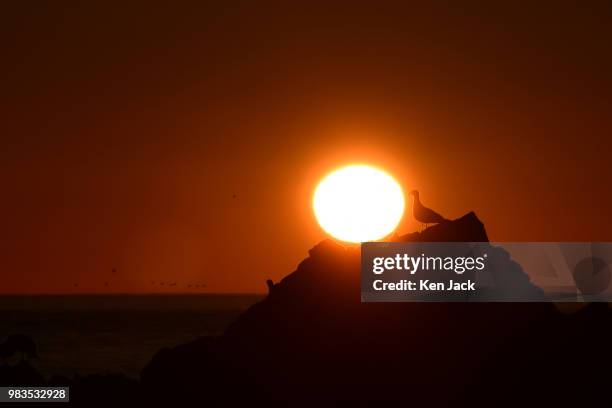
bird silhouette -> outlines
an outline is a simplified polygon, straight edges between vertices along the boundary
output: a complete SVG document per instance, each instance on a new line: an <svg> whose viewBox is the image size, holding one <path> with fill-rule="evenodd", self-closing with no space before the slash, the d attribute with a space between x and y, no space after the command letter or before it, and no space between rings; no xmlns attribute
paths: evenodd
<svg viewBox="0 0 612 408"><path fill-rule="evenodd" d="M267 284L269 293L273 293L272 292L274 289L275 285L272 279L267 279L266 284Z"/></svg>
<svg viewBox="0 0 612 408"><path fill-rule="evenodd" d="M408 195L413 197L413 204L412 209L415 220L419 222L427 228L429 224L435 224L444 222L449 221L433 210L422 205L419 198L419 192L416 190L412 190Z"/></svg>

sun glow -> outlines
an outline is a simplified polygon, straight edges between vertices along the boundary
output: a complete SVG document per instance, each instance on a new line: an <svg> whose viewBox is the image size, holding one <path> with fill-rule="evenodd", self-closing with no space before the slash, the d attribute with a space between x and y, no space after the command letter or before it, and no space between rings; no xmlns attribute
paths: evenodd
<svg viewBox="0 0 612 408"><path fill-rule="evenodd" d="M318 222L325 231L334 237L342 241L353 242L363 242L381 239L393 232L401 219L405 206L405 202L402 188L390 175L379 169L365 165L351 165L339 169L329 174L318 184L313 197L313 209Z"/></svg>

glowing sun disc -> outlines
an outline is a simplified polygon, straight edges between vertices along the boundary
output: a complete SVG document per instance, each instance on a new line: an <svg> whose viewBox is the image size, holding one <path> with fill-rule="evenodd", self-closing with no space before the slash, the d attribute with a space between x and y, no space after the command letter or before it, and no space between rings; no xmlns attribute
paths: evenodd
<svg viewBox="0 0 612 408"><path fill-rule="evenodd" d="M381 170L367 165L351 165L339 169L326 176L318 185L313 196L313 208L317 221L324 230L338 240L357 243L381 239L393 232L401 220L405 206L405 202L402 188L393 177Z"/></svg>

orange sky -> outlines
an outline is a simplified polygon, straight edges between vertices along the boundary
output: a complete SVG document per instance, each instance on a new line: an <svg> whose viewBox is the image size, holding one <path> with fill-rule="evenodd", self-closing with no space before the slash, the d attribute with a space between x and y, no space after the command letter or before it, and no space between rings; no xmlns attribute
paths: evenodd
<svg viewBox="0 0 612 408"><path fill-rule="evenodd" d="M2 149L0 153L2 293L165 292L189 291L187 284L206 284L207 292L264 292L266 278L277 280L293 270L312 246L325 237L314 219L309 202L316 183L328 170L355 161L372 163L394 174L406 190L419 189L423 203L452 218L474 209L495 241L612 240L608 211L612 203L611 139L612 67L612 5L604 3L578 9L555 2L532 7L471 5L459 7L356 5L291 6L259 2L247 7L139 4L110 6L102 3L78 5L21 4L2 13L1 120ZM411 232L417 226L405 217L398 232Z"/></svg>

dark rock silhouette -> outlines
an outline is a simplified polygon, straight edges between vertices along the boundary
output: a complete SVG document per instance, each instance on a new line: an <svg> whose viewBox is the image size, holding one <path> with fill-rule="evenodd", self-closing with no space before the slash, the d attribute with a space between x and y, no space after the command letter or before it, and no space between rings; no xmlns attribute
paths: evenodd
<svg viewBox="0 0 612 408"><path fill-rule="evenodd" d="M70 401L72 405L85 406L98 406L102 407L119 406L138 406L138 402L142 400L139 384L136 380L128 378L120 374L107 374L99 375L77 376L72 379L67 380L58 377L50 379L49 385L62 386L70 386Z"/></svg>
<svg viewBox="0 0 612 408"><path fill-rule="evenodd" d="M0 345L0 362L6 362L6 360L13 356L17 356L21 360L27 360L39 357L38 356L35 343L31 338L26 335L20 334L10 334Z"/></svg>
<svg viewBox="0 0 612 408"><path fill-rule="evenodd" d="M612 315L606 303L592 304L571 315L561 314L551 303L360 303L360 248L343 246L326 239L312 249L296 270L274 285L267 297L247 310L221 336L200 338L186 344L160 350L142 371L140 383L118 375L97 375L73 378L53 377L45 383L52 385L70 385L72 402L85 406L122 404L184 406L241 406L263 403L269 406L421 406L549 406L575 404L582 406L601 405L609 400L607 376L602 374L612 361ZM430 242L488 242L486 231L476 216L471 213L456 220L441 223L422 232L395 237L399 241ZM0 367L0 385L36 385L45 382L26 360L17 365ZM508 258L508 283L535 290L520 267Z"/></svg>
<svg viewBox="0 0 612 408"><path fill-rule="evenodd" d="M35 386L70 386L70 401L72 405L85 406L97 406L136 405L143 400L139 384L136 380L130 379L121 374L113 374L78 376L70 378L54 375L47 380L27 358L21 358L14 364L0 364L0 386L14 386L18 387ZM23 335L9 335L0 349L9 356L20 352L24 357L37 358L35 342L30 338Z"/></svg>
<svg viewBox="0 0 612 408"><path fill-rule="evenodd" d="M206 337L181 346L160 351L143 370L141 376L143 391L156 402L176 400L227 405L257 401L296 405L335 405L348 401L378 406L400 400L418 406L476 405L481 406L566 402L574 397L582 401L604 395L606 387L592 389L595 383L603 383L603 379L593 379L585 369L597 365L607 366L611 359L606 347L612 337L608 328L612 320L606 305L592 306L573 316L561 315L551 303L360 303L359 251L357 247L345 247L327 239L311 249L308 258L301 262L295 271L274 285L267 298L248 309L219 338ZM470 213L460 219L439 224L421 232L398 237L401 241L488 241L485 229L474 213ZM513 264L513 276L530 286L519 265Z"/></svg>
<svg viewBox="0 0 612 408"><path fill-rule="evenodd" d="M33 365L27 361L23 360L14 365L6 365L4 364L0 365L0 386L45 386L45 381L43 377Z"/></svg>

